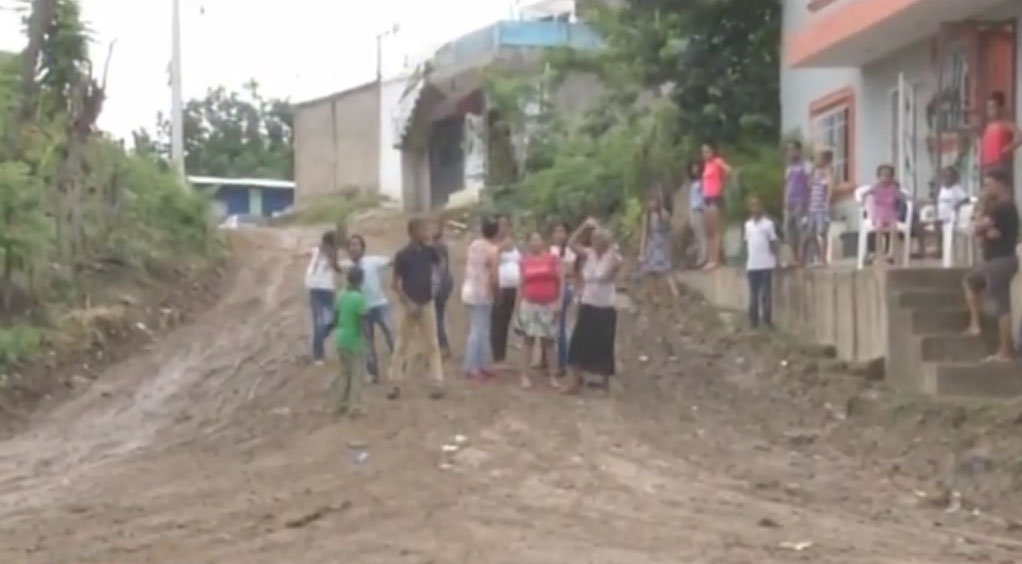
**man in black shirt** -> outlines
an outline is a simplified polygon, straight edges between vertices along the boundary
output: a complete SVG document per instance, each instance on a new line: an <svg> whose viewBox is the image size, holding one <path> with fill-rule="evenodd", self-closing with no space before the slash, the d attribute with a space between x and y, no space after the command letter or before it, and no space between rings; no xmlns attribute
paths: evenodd
<svg viewBox="0 0 1022 564"><path fill-rule="evenodd" d="M994 170L985 175L980 214L975 226L975 233L982 246L983 264L968 274L965 280L965 295L970 314L970 323L967 334L980 335L980 304L983 297L990 301L998 325L998 351L990 360L1010 361L1014 355L1012 343L1010 285L1020 267L1016 250L1019 234L1019 213L1014 201L1009 179L1005 173Z"/></svg>
<svg viewBox="0 0 1022 564"><path fill-rule="evenodd" d="M426 222L420 219L412 219L408 224L409 243L396 254L393 264L392 288L399 298L398 327L391 369L392 391L387 395L391 400L400 397L400 386L412 357L411 348L414 341L424 345L429 358L430 370L434 386L431 396L435 399L443 397L443 369L441 351L437 337L436 314L433 303L435 270L441 265L441 258L435 247L430 245Z"/></svg>

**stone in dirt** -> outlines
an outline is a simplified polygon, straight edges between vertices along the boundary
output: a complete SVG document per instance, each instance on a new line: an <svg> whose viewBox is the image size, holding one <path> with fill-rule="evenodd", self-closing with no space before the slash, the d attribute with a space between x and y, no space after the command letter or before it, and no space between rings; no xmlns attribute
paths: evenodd
<svg viewBox="0 0 1022 564"><path fill-rule="evenodd" d="M885 379L885 370L883 357L870 360L851 363L848 366L848 371L853 375L861 377L871 381L881 381Z"/></svg>
<svg viewBox="0 0 1022 564"><path fill-rule="evenodd" d="M351 507L351 502L346 500L338 506L326 506L320 507L311 512L289 520L284 523L285 528L301 528L321 519L331 513L345 510Z"/></svg>
<svg viewBox="0 0 1022 564"><path fill-rule="evenodd" d="M785 437L789 443L795 446L807 446L813 444L819 438L820 432L813 430L804 429L802 430L791 430L784 433Z"/></svg>

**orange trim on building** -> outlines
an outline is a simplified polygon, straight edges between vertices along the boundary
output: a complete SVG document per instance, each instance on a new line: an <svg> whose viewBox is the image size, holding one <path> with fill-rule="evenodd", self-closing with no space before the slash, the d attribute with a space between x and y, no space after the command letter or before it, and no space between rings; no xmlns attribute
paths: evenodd
<svg viewBox="0 0 1022 564"><path fill-rule="evenodd" d="M856 94L854 88L849 86L830 93L811 102L809 108L810 140L815 138L814 124L817 117L828 112L841 107L847 108L848 112L846 126L848 141L846 160L848 168L848 182L855 183L856 173Z"/></svg>
<svg viewBox="0 0 1022 564"><path fill-rule="evenodd" d="M912 6L926 0L855 0L835 7L824 14L811 18L802 30L792 33L785 41L785 62L790 66L796 66L804 62L820 51L849 37L856 35ZM809 10L818 10L835 0L815 0L809 3Z"/></svg>

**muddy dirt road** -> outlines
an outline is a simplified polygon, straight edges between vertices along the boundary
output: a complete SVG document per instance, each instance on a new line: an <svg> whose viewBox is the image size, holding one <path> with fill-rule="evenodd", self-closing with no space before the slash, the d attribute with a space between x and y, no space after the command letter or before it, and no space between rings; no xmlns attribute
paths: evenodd
<svg viewBox="0 0 1022 564"><path fill-rule="evenodd" d="M242 233L234 245L241 267L221 301L202 316L110 370L84 394L37 417L26 431L0 444L0 563L116 563L321 564L356 561L361 564L768 563L792 562L885 564L1022 561L1022 539L1001 522L919 502L926 480L892 475L891 461L868 454L880 431L856 429L843 412L823 402L828 390L800 391L779 366L776 349L722 326L717 315L687 297L681 309L624 315L621 326L623 375L612 398L567 399L541 388L523 392L508 381L477 385L464 384L450 369L451 394L438 403L413 386L398 403L386 402L380 389L370 389L367 418L339 423L330 415L324 389L332 368L306 366L306 304L301 282L305 260L297 255L315 242L313 231L281 230ZM399 224L375 219L360 226L374 248L384 249L401 230ZM441 447L459 433L468 439L457 454L444 454ZM462 314L451 304L454 342L464 338Z"/></svg>

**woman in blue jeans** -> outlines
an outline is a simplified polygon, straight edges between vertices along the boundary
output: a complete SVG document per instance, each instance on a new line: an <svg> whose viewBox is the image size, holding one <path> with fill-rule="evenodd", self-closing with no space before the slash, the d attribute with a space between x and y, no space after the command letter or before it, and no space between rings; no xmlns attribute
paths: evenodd
<svg viewBox="0 0 1022 564"><path fill-rule="evenodd" d="M490 343L493 304L498 288L497 270L498 266L498 248L495 242L499 229L497 222L491 219L485 219L482 224L482 236L472 241L468 248L461 296L468 309L468 333L464 356L463 370L467 379L482 380L492 378L494 374L486 367L492 356Z"/></svg>
<svg viewBox="0 0 1022 564"><path fill-rule="evenodd" d="M331 231L322 235L320 245L312 251L305 275L305 285L309 294L312 326L312 359L315 364L322 365L325 357L324 342L328 336L330 326L333 320L333 312L336 287L334 274L340 271L335 233Z"/></svg>

